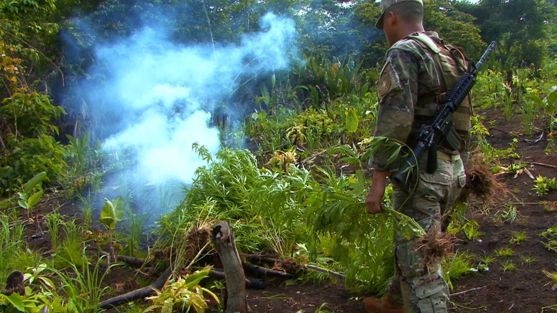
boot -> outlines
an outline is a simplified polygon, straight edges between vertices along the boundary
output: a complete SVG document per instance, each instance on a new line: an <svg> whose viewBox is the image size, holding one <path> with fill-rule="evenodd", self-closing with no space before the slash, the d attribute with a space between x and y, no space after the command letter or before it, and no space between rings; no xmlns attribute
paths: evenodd
<svg viewBox="0 0 557 313"><path fill-rule="evenodd" d="M363 300L364 309L366 313L405 313L405 312L401 304L394 303L388 296L381 297L383 298L365 297Z"/></svg>

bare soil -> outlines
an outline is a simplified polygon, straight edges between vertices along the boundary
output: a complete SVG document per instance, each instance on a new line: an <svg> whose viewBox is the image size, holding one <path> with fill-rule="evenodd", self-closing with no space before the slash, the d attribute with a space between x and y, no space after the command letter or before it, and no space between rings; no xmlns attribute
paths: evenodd
<svg viewBox="0 0 557 313"><path fill-rule="evenodd" d="M490 210L470 210L469 217L478 221L482 235L480 240L470 241L461 241L458 250L468 251L480 257L487 256L494 256L497 249L509 247L513 249L514 255L506 258L496 257L496 261L489 266L489 271L474 273L457 281L451 300L453 304L452 312L507 312L534 313L557 312L557 306L551 307L557 304L557 291L553 289L553 282L543 274L541 270L557 271L557 254L548 250L543 246L540 234L548 228L557 224L557 213L545 211L543 201L557 202L557 192L553 191L544 197L537 196L533 190L533 182L527 173L516 176L508 174L499 175L499 180L504 183L512 194L495 199L495 203ZM534 177L538 176L557 177L557 169L530 163L537 162L557 166L557 153L548 155L543 151L547 143L544 139L538 142L520 140L517 151L521 157L520 161L528 163L528 169ZM491 127L490 132L494 135L489 139L493 145L500 148L507 148L513 138L527 138L529 137L516 131L519 127L516 121L495 120L496 127ZM518 214L514 223L504 223L496 214L509 205L515 206ZM510 238L517 232L525 232L528 238L519 244L510 244ZM503 270L502 264L510 261L516 266L515 270ZM541 130L533 127L531 138L536 139L540 136ZM524 257L533 258L533 262L525 262ZM497 116L494 111L487 116ZM481 207L481 203L475 203L476 208Z"/></svg>

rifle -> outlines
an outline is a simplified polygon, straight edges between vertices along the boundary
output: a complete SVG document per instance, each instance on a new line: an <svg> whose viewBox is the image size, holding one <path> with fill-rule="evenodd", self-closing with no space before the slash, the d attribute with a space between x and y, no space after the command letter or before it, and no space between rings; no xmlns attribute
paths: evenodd
<svg viewBox="0 0 557 313"><path fill-rule="evenodd" d="M476 76L483 64L495 47L495 40L489 45L477 64L467 71L457 82L454 87L450 92L447 98L442 104L442 109L439 111L430 124L422 126L417 138L417 144L413 150L413 155L408 156L404 161L399 170L391 177L396 181L404 186L408 186L407 182L411 175L411 170L416 166L418 161L426 150L430 150L430 154L435 152L431 148L435 148L444 140L452 126L451 118L453 113L464 100L476 82ZM428 169L429 172L434 172L435 170ZM427 163L431 164L430 159Z"/></svg>

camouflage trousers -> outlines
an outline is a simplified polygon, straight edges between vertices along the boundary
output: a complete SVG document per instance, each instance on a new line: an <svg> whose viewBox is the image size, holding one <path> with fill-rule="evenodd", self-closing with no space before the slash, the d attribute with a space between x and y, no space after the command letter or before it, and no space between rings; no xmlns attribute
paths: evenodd
<svg viewBox="0 0 557 313"><path fill-rule="evenodd" d="M395 233L395 256L396 262L395 273L390 286L390 296L394 301L403 303L407 313L446 313L449 292L447 285L443 278L440 264L430 264L426 266L424 252L419 249L420 239L405 240L401 234ZM394 186L394 208L411 217L421 225L427 233L435 225L437 230L441 231L441 216L449 214L465 183L466 179L463 163L459 155L452 156L438 151L438 165L435 173L429 174L422 171L415 192L410 195L398 186Z"/></svg>

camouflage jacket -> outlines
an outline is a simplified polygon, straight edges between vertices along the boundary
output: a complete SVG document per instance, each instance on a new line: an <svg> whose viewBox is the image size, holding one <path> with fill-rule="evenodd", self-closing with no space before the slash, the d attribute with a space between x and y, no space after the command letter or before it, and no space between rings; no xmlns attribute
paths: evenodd
<svg viewBox="0 0 557 313"><path fill-rule="evenodd" d="M434 58L431 52L415 40L407 38L403 38L397 42L387 51L386 60L377 83L377 92L379 103L379 107L376 127L374 133L374 137L385 137L396 141L405 143L411 147L415 144L416 136L422 124L428 121L437 111L437 98L444 83L443 77L437 71ZM389 161L393 149L377 147L372 157L371 166L376 169L393 171L398 168L397 163ZM439 38L436 32L427 32L428 37Z"/></svg>

